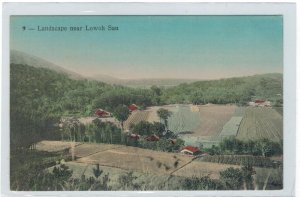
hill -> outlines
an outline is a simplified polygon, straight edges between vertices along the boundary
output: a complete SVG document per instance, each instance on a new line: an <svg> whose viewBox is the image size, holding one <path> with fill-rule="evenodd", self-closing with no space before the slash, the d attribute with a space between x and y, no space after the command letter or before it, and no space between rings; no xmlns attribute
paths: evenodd
<svg viewBox="0 0 300 197"><path fill-rule="evenodd" d="M53 132L55 124L61 116L71 116L80 117L93 115L94 110L99 107L113 113L117 106L122 105L127 106L134 103L141 107L155 106L159 106L167 104L197 104L206 103L225 104L232 103L243 105L256 98L260 98L269 99L277 105L282 105L282 74L277 74L259 75L255 76L236 78L208 81L201 81L188 84L185 83L180 85L168 88L153 87L149 89L132 88L119 85L111 85L97 81L81 80L71 79L69 75L43 67L36 67L19 64L11 64L10 71L10 96L11 144L12 146L17 145L22 147L29 142L34 142L46 137L56 138Z"/></svg>
<svg viewBox="0 0 300 197"><path fill-rule="evenodd" d="M282 105L283 95L283 75L279 73L269 73L271 74L266 74L243 77L227 78L226 79L214 80L199 81L189 84L181 84L177 86L166 89L162 95L162 99L168 103L186 103L201 104L212 103L219 104L234 103L244 105L248 102L252 100L259 99L266 99L271 100L274 104L278 105Z"/></svg>
<svg viewBox="0 0 300 197"><path fill-rule="evenodd" d="M10 63L13 64L18 64L27 65L38 68L46 68L55 71L59 73L63 73L69 76L70 78L75 79L82 79L86 78L82 76L81 75L75 72L73 72L46 60L43 59L20 51L15 50L11 50L10 53Z"/></svg>
<svg viewBox="0 0 300 197"><path fill-rule="evenodd" d="M111 84L121 85L134 88L149 88L152 86L156 86L168 88L168 87L172 87L178 85L182 83L191 83L197 81L196 79L175 79L177 78L171 79L158 78L148 79L123 79L112 77L112 76L98 74L89 78L94 80L101 81L106 83Z"/></svg>

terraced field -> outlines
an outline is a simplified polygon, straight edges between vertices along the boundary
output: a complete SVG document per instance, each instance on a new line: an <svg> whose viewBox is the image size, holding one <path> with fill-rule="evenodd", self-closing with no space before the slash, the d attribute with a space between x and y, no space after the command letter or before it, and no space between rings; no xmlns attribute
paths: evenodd
<svg viewBox="0 0 300 197"><path fill-rule="evenodd" d="M173 104L175 105L156 106L150 107L146 110L133 112L129 118L125 123L125 128L129 129L130 124L136 124L143 120L150 122L159 122L160 120L157 114L157 109L162 108L167 109L173 113L168 120L170 130L179 134L180 137L185 140L187 145L199 146L199 144L209 147L226 137L231 136L235 136L239 139L246 140L252 139L252 140L264 138L268 138L278 142L282 139L283 131L283 119L281 113L283 109L274 109L270 107L239 107L235 105L216 105L212 104L202 105L193 105Z"/></svg>
<svg viewBox="0 0 300 197"><path fill-rule="evenodd" d="M82 174L90 166L94 166L98 163L101 167L109 168L113 171L132 171L140 173L153 174L158 176L163 175L172 175L181 177L204 176L209 176L216 179L219 175L219 171L223 170L229 167L239 167L232 165L204 162L194 161L194 158L178 153L172 153L162 152L139 148L121 145L103 144L95 144L83 143L77 145L75 148L74 153L77 159L71 162L66 162L73 166L81 166ZM54 146L59 143L65 145L60 147L60 150L68 149L69 143L67 142L47 141L43 141L38 144L44 144L43 151L47 151L48 148L51 151L56 148Z"/></svg>
<svg viewBox="0 0 300 197"><path fill-rule="evenodd" d="M242 121L241 122L240 127L238 131L237 138L243 140L254 140L258 139L267 138L274 141L281 141L283 138L283 117L277 111L272 108L268 107L247 107L245 114Z"/></svg>
<svg viewBox="0 0 300 197"><path fill-rule="evenodd" d="M185 105L179 104L175 105L170 105L149 107L147 110L133 112L125 123L125 128L128 129L131 124L136 124L142 120L150 122L160 121L156 111L160 108L167 109L172 112L171 116L168 120L169 125L169 129L176 133L190 131L190 134L187 136L217 136L221 131L225 123L230 120L230 119L236 111L238 107L234 105L213 105L213 104L193 106L191 105ZM197 108L197 110L194 109Z"/></svg>

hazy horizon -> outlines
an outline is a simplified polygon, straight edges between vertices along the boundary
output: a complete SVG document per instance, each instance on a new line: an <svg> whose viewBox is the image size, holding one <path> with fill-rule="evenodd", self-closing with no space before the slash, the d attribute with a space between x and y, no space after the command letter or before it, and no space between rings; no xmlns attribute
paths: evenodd
<svg viewBox="0 0 300 197"><path fill-rule="evenodd" d="M282 16L277 16L11 16L11 34L10 41L11 49L21 51L46 60L66 69L88 77L92 77L99 74L121 79L190 79L205 80L244 76L249 76L257 74L278 73L283 73L283 59ZM59 32L51 31L23 30L22 27L31 28L54 26L84 26L104 26L109 25L118 26L119 31L99 31Z"/></svg>

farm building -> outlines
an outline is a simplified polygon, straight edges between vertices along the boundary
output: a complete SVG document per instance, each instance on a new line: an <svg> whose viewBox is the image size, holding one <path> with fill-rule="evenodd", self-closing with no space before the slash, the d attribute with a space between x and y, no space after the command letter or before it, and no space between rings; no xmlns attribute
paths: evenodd
<svg viewBox="0 0 300 197"><path fill-rule="evenodd" d="M111 117L111 113L106 111L102 109L97 109L94 114L100 118Z"/></svg>
<svg viewBox="0 0 300 197"><path fill-rule="evenodd" d="M196 155L200 154L201 152L199 149L199 148L191 146L187 146L185 147L180 151L182 154L195 156Z"/></svg>
<svg viewBox="0 0 300 197"><path fill-rule="evenodd" d="M253 102L249 102L249 104L248 102L249 106L271 106L271 102L267 100L261 99L257 99Z"/></svg>
<svg viewBox="0 0 300 197"><path fill-rule="evenodd" d="M130 111L134 111L138 110L138 106L134 104L132 104L128 106L128 108Z"/></svg>
<svg viewBox="0 0 300 197"><path fill-rule="evenodd" d="M156 135L154 134L146 137L145 136L145 140L150 141L159 141L160 138Z"/></svg>
<svg viewBox="0 0 300 197"><path fill-rule="evenodd" d="M127 138L131 138L129 139L136 141L140 139L140 135L136 134L131 134L127 136L129 137Z"/></svg>

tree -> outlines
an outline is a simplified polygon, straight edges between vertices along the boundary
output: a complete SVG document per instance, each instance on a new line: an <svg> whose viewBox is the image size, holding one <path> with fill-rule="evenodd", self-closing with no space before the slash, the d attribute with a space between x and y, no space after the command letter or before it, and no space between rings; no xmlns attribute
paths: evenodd
<svg viewBox="0 0 300 197"><path fill-rule="evenodd" d="M217 180L210 179L208 176L205 176L200 178L198 177L193 177L184 179L182 185L183 189L190 190L220 190L224 189L224 188L221 182Z"/></svg>
<svg viewBox="0 0 300 197"><path fill-rule="evenodd" d="M172 114L173 113L168 110L163 108L160 108L157 112L157 114L162 121L163 119L166 128L168 129L168 119Z"/></svg>
<svg viewBox="0 0 300 197"><path fill-rule="evenodd" d="M153 134L157 135L161 137L163 134L165 130L165 125L161 123L157 122L155 122L151 124L150 127L150 132Z"/></svg>
<svg viewBox="0 0 300 197"><path fill-rule="evenodd" d="M99 165L100 164L96 164L96 168L93 168L93 173L96 178L98 178L103 172L103 170L100 170Z"/></svg>
<svg viewBox="0 0 300 197"><path fill-rule="evenodd" d="M128 118L130 114L130 113L129 109L126 106L120 105L116 107L113 113L113 114L117 120L121 123L121 127L123 131L124 129L124 120L125 122Z"/></svg>
<svg viewBox="0 0 300 197"><path fill-rule="evenodd" d="M77 135L77 140L81 137L78 137L83 135L82 132L84 132L84 128L82 124L81 124L77 118L73 117L69 117L67 118L62 118L60 122L61 122L61 126L62 128L61 133L62 131L62 138L64 133L68 134L69 136L70 141L76 141L76 137Z"/></svg>
<svg viewBox="0 0 300 197"><path fill-rule="evenodd" d="M272 151L274 151L273 147L273 143L270 140L266 139L262 139L256 142L255 147L256 151L260 153L260 155L264 156L265 157L272 156L274 152Z"/></svg>
<svg viewBox="0 0 300 197"><path fill-rule="evenodd" d="M243 180L244 178L245 189L253 189L253 175L255 174L255 170L253 169L252 165L251 165L247 162L248 163L244 163L241 169L242 170Z"/></svg>
<svg viewBox="0 0 300 197"><path fill-rule="evenodd" d="M138 177L133 175L133 171L129 171L131 172L126 172L126 173L119 176L118 181L122 190L136 190L140 189L141 185L140 183L136 183L135 181Z"/></svg>
<svg viewBox="0 0 300 197"><path fill-rule="evenodd" d="M226 189L233 190L237 190L241 189L241 187L243 183L243 174L241 170L236 168L231 167L225 170L220 172L220 179L224 184L226 188Z"/></svg>
<svg viewBox="0 0 300 197"><path fill-rule="evenodd" d="M131 129L132 133L138 134L141 135L150 135L152 134L150 128L152 124L146 121L142 121L134 125L132 125Z"/></svg>

